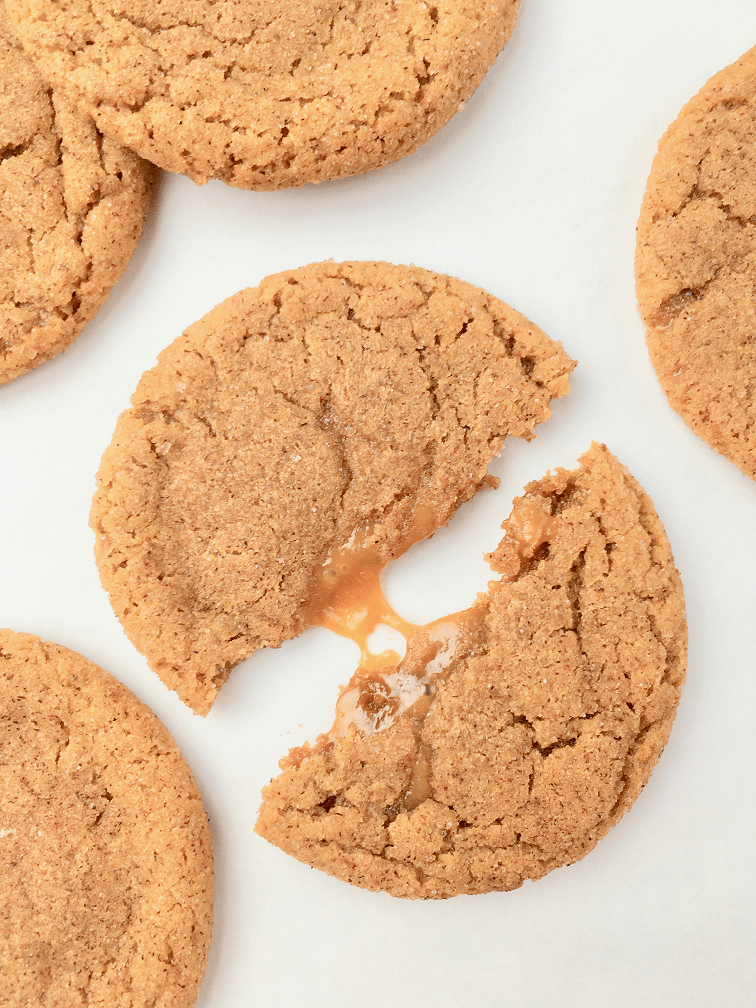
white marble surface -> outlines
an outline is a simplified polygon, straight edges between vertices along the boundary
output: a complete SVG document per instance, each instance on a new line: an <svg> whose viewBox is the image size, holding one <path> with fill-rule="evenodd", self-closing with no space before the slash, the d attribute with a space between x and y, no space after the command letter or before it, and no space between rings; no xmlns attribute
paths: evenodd
<svg viewBox="0 0 756 1008"><path fill-rule="evenodd" d="M33 632L79 651L121 679L166 722L196 774L212 821L217 866L216 938L198 1008L458 1008L461 1004L546 1008L694 1008L754 1005L754 669L756 654L756 485L695 437L668 407L647 357L633 290L634 226L657 138L706 79L756 42L754 0L524 0L512 42L463 112L414 156L370 175L295 191L255 194L163 176L145 233L128 271L95 321L65 354L0 391L0 625ZM329 726L337 688L355 668L354 646L317 629L277 650L258 654L236 671L207 720L194 716L157 679L123 634L99 585L86 518L99 459L139 377L165 345L221 299L273 272L329 257L411 262L479 284L531 317L580 361L570 393L532 443L512 442L491 468L503 482L463 508L447 528L394 564L386 576L386 590L400 612L425 620L468 604L489 578L480 554L498 542L498 527L523 484L557 465L572 465L592 439L604 440L649 491L665 524L685 583L690 623L690 672L672 737L649 785L624 819L584 861L512 893L412 904L353 888L287 858L252 833L259 793L287 749Z"/></svg>

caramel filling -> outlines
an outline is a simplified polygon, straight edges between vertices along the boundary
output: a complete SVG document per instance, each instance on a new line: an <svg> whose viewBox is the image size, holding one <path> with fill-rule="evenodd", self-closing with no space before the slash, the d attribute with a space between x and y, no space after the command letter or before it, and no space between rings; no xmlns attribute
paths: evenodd
<svg viewBox="0 0 756 1008"><path fill-rule="evenodd" d="M407 638L415 632L418 626L401 618L384 597L380 582L380 576L386 564L376 547L366 545L372 530L367 527L355 531L349 542L334 551L318 573L314 591L309 600L306 613L308 624L325 627L340 635L353 640L359 646L361 654L361 667L376 670L399 661L399 655L394 651L387 651L375 656L368 647L368 639L378 626L383 624L396 630ZM400 555L417 542L428 537L437 528L430 508L419 505L415 509L412 524L396 555Z"/></svg>
<svg viewBox="0 0 756 1008"><path fill-rule="evenodd" d="M399 617L384 597L379 578L385 565L376 548L365 546L371 530L358 531L349 542L333 553L318 575L317 588L308 605L307 615L310 625L321 625L358 643L362 658L354 675L339 694L333 728L318 738L318 744L331 744L344 737L352 724L365 736L384 730L404 716L410 723L417 745L417 754L409 787L398 804L397 811L411 811L432 796L432 750L421 738L421 728L436 699L438 688L462 662L484 650L483 624L487 611L487 598L481 595L473 606L420 627ZM535 501L525 500L514 510L504 526L522 559L528 559L557 532L558 520ZM403 659L392 649L373 655L368 646L368 638L381 623L405 635L408 648ZM418 513L401 552L435 530L430 515ZM305 754L300 749L291 751L290 759Z"/></svg>
<svg viewBox="0 0 756 1008"><path fill-rule="evenodd" d="M504 524L508 537L515 545L521 559L530 559L543 544L554 538L557 528L557 519L547 511L535 500L525 499L512 512L510 516Z"/></svg>
<svg viewBox="0 0 756 1008"><path fill-rule="evenodd" d="M404 658L377 668L361 664L348 684L341 692L337 702L335 722L327 737L332 741L344 737L350 724L355 724L363 734L371 734L389 727L402 715L422 722L433 704L439 683L443 682L459 663L483 644L482 626L486 605L477 602L473 607L417 628L409 638L407 652Z"/></svg>

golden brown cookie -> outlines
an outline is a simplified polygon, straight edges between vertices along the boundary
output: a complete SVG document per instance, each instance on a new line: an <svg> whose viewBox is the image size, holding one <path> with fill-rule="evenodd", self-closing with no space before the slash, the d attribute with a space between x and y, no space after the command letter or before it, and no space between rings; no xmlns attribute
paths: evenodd
<svg viewBox="0 0 756 1008"><path fill-rule="evenodd" d="M258 648L279 645L307 627L307 603L328 556L356 533L386 561L444 523L484 480L488 463L508 435L530 438L532 427L549 416L551 398L565 394L572 363L559 345L506 305L470 284L413 267L376 263L325 263L275 275L223 302L161 353L157 367L144 375L102 461L91 517L101 578L127 634L166 684L199 713L206 714L231 669Z"/></svg>
<svg viewBox="0 0 756 1008"><path fill-rule="evenodd" d="M74 110L70 103L46 85L12 33L0 1L0 354L0 384L23 374L64 350L99 308L124 269L140 235L148 205L149 166L123 147L100 136L90 118Z"/></svg>
<svg viewBox="0 0 756 1008"><path fill-rule="evenodd" d="M432 623L411 637L405 659L397 665L359 672L340 697L334 729L314 745L292 750L279 777L266 787L256 832L296 858L358 886L409 898L437 898L511 889L585 856L630 806L644 786L668 738L685 672L686 634L683 593L664 530L646 493L605 448L594 444L573 473L561 469L528 486L504 526L507 534L490 559L503 576L470 610Z"/></svg>
<svg viewBox="0 0 756 1008"><path fill-rule="evenodd" d="M2 630L0 634L0 983L0 1003L6 1008L28 1008L32 1005L78 1006L187 1008L194 1004L205 967L211 934L213 875L208 825L194 778L167 730L123 685L76 653L33 636Z"/></svg>
<svg viewBox="0 0 756 1008"><path fill-rule="evenodd" d="M243 189L271 190L353 175L394 161L410 153L442 127L469 98L513 31L519 1L425 0L302 0L294 4L277 4L267 0L163 0L133 0L128 5L88 0L7 0L15 27L42 74L96 121L102 132L167 170L185 174L200 184L216 177Z"/></svg>
<svg viewBox="0 0 756 1008"><path fill-rule="evenodd" d="M688 104L663 136L653 164L639 220L636 262L637 292L652 361L669 402L696 434L752 478L756 478L756 305L753 294L756 277L756 48L713 77Z"/></svg>

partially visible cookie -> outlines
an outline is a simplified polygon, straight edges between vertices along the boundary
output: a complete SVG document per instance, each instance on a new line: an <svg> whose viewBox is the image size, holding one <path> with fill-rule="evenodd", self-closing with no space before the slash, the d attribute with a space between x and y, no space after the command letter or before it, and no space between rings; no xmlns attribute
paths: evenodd
<svg viewBox="0 0 756 1008"><path fill-rule="evenodd" d="M696 434L752 478L756 478L756 304L753 293L756 282L756 48L714 76L684 108L662 138L653 164L639 220L636 261L637 291L651 358L669 402Z"/></svg>
<svg viewBox="0 0 756 1008"><path fill-rule="evenodd" d="M124 269L140 235L148 205L149 165L116 143L101 136L90 118L76 111L67 100L46 85L8 26L4 4L0 2L0 249L0 385L32 369L65 349L95 314Z"/></svg>
<svg viewBox="0 0 756 1008"><path fill-rule="evenodd" d="M314 745L292 750L279 777L265 789L256 832L296 858L358 886L409 898L438 898L511 889L585 856L630 807L649 777L669 734L685 672L686 636L683 593L664 530L645 491L603 446L593 446L574 473L560 470L527 487L504 526L507 534L490 560L504 575L469 611L434 622L411 638L402 663L358 676L342 695L335 728Z"/></svg>
<svg viewBox="0 0 756 1008"><path fill-rule="evenodd" d="M353 175L394 161L410 153L442 127L469 98L512 33L520 0L450 0L387 2L383 0L301 0L293 4L276 4L266 0L162 0L133 0L127 5L86 0L7 0L14 25L42 74L96 121L102 132L167 170L185 174L200 184L216 177L243 189L270 190Z"/></svg>
<svg viewBox="0 0 756 1008"><path fill-rule="evenodd" d="M205 967L211 936L213 873L208 824L194 778L165 727L125 687L80 655L32 636L4 630L0 634L0 993L3 1008L27 1008L31 1005L79 1006L188 1008L194 1004Z"/></svg>
<svg viewBox="0 0 756 1008"><path fill-rule="evenodd" d="M499 300L464 282L416 268L379 263L325 263L275 275L223 302L161 353L157 367L144 375L102 461L91 517L101 578L127 634L166 684L199 713L206 714L231 669L258 648L278 645L306 629L306 606L326 559L356 533L386 561L402 552L417 536L418 514L426 535L443 524L486 478L486 466L508 435L530 438L532 427L549 416L551 398L565 394L572 363L560 346Z"/></svg>

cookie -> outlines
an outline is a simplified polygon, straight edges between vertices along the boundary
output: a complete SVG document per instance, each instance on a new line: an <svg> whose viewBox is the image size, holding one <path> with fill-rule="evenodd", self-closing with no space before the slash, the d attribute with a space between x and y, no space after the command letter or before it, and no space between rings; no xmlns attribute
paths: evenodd
<svg viewBox="0 0 756 1008"><path fill-rule="evenodd" d="M405 0L400 4L377 0L311 0L288 5L232 0L217 5L209 0L131 1L126 11L119 4L72 0L8 0L9 10L22 41L46 78L93 118L102 132L167 170L187 175L199 184L216 177L242 189L271 190L349 176L385 165L412 152L444 125L469 98L512 33L519 1L458 0Z"/></svg>
<svg viewBox="0 0 756 1008"><path fill-rule="evenodd" d="M149 1004L177 1008L193 1006L204 971L211 935L212 901L212 856L208 826L196 784L167 729L125 687L80 655L32 636L0 631L0 906L0 1002L7 1008L26 1008L33 1004L146 1008Z"/></svg>
<svg viewBox="0 0 756 1008"><path fill-rule="evenodd" d="M529 438L533 426L550 416L550 398L566 394L572 363L560 346L501 301L461 281L416 268L379 263L322 263L273 276L225 301L173 342L141 381L102 460L91 518L101 579L126 633L167 685L199 713L206 714L231 669L258 648L278 646L313 622L307 606L331 553L356 536L385 562L443 524L486 478L486 466L508 435Z"/></svg>
<svg viewBox="0 0 756 1008"><path fill-rule="evenodd" d="M511 889L585 856L629 808L645 784L667 740L685 671L686 631L682 589L664 530L645 491L603 446L593 445L573 473L561 469L528 486L506 523L504 541L489 559L502 576L470 609L418 629L402 662L358 673L340 697L334 729L315 743L291 750L280 776L265 789L256 832L294 857L353 884L407 898L438 898Z"/></svg>
<svg viewBox="0 0 756 1008"><path fill-rule="evenodd" d="M756 479L756 341L756 305L753 298L756 265L756 48L713 77L688 104L663 136L651 170L639 220L636 261L637 291L651 358L669 402L698 436L737 465L747 475Z"/></svg>
<svg viewBox="0 0 756 1008"><path fill-rule="evenodd" d="M124 269L140 235L148 205L149 166L123 147L100 136L91 120L45 84L9 28L4 6L0 1L0 225L3 234L0 249L0 383L10 381L63 351L96 313Z"/></svg>

